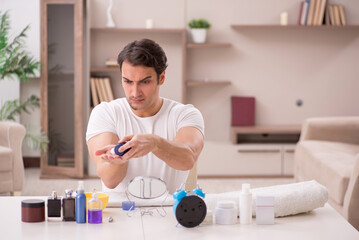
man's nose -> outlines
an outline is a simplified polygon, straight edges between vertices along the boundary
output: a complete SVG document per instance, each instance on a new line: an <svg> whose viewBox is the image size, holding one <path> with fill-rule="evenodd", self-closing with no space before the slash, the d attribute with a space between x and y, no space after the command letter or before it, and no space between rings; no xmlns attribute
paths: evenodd
<svg viewBox="0 0 359 240"><path fill-rule="evenodd" d="M139 85L138 84L134 84L133 89L133 96L136 97L141 95L141 90Z"/></svg>

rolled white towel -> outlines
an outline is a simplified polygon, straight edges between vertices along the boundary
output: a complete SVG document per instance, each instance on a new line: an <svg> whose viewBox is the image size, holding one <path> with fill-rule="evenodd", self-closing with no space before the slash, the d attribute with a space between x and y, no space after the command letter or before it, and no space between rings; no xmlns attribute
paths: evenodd
<svg viewBox="0 0 359 240"><path fill-rule="evenodd" d="M252 215L256 216L256 195L271 195L275 197L274 209L275 217L287 216L310 211L316 208L323 207L328 200L328 192L325 187L314 180L308 181L290 184L270 186L270 187L255 188L251 190L253 199L252 200ZM206 194L205 201L208 209L214 211L218 201L223 200L230 200L235 201L238 207L239 201L239 197L240 191L236 191L234 192L229 192L217 194Z"/></svg>

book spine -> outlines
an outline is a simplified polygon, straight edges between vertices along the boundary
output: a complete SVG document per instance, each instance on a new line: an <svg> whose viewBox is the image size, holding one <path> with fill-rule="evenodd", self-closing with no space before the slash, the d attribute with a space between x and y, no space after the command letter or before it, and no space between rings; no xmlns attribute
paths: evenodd
<svg viewBox="0 0 359 240"><path fill-rule="evenodd" d="M318 21L318 25L323 25L324 15L326 7L326 1L328 0L321 0L320 10L319 15Z"/></svg>
<svg viewBox="0 0 359 240"><path fill-rule="evenodd" d="M304 2L301 16L301 21L300 25L306 25L306 21L308 10L308 2Z"/></svg>
<svg viewBox="0 0 359 240"><path fill-rule="evenodd" d="M107 94L105 83L105 78L101 78L100 80L100 84L102 92L104 99L104 101L109 102L109 98Z"/></svg>
<svg viewBox="0 0 359 240"><path fill-rule="evenodd" d="M335 25L334 10L333 5L329 5L328 7L329 9L329 13L330 25L331 25L335 26L336 24Z"/></svg>
<svg viewBox="0 0 359 240"><path fill-rule="evenodd" d="M92 100L94 107L98 105L99 104L98 95L96 89L95 79L92 76L90 79L90 84L91 92Z"/></svg>
<svg viewBox="0 0 359 240"><path fill-rule="evenodd" d="M319 15L321 3L321 0L317 0L316 3L314 14L313 25L319 25Z"/></svg>
<svg viewBox="0 0 359 240"><path fill-rule="evenodd" d="M298 21L298 25L301 25L301 22L303 11L304 2L301 2L300 7L299 16Z"/></svg>
<svg viewBox="0 0 359 240"><path fill-rule="evenodd" d="M340 26L341 24L340 22L339 9L338 5L334 5L333 7L334 11L334 16L335 24L336 26Z"/></svg>
<svg viewBox="0 0 359 240"><path fill-rule="evenodd" d="M100 102L101 102L105 101L102 91L100 84L100 80L101 81L99 78L95 78L96 87Z"/></svg>
<svg viewBox="0 0 359 240"><path fill-rule="evenodd" d="M109 102L110 101L114 100L114 97L113 92L111 87L110 78L109 79L108 77L104 79L105 87L106 85L106 90Z"/></svg>
<svg viewBox="0 0 359 240"><path fill-rule="evenodd" d="M316 0L310 0L308 13L307 24L308 26L312 26L313 24L314 11L315 9Z"/></svg>
<svg viewBox="0 0 359 240"><path fill-rule="evenodd" d="M341 24L344 26L348 25L347 24L346 17L343 5L339 5L339 9Z"/></svg>

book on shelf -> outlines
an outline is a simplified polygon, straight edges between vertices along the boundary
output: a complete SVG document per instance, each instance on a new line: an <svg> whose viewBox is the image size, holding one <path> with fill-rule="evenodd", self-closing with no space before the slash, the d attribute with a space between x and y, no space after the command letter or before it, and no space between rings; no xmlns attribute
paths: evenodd
<svg viewBox="0 0 359 240"><path fill-rule="evenodd" d="M335 25L334 14L334 10L333 5L328 5L329 18L330 24L331 25L335 26L333 25Z"/></svg>
<svg viewBox="0 0 359 240"><path fill-rule="evenodd" d="M107 102L109 101L109 97L108 99L107 94L104 82L104 78L98 78L99 83L100 87L100 89L101 93L102 91L103 101Z"/></svg>
<svg viewBox="0 0 359 240"><path fill-rule="evenodd" d="M342 26L346 26L347 24L346 17L343 5L339 5L339 9L340 21Z"/></svg>
<svg viewBox="0 0 359 240"><path fill-rule="evenodd" d="M105 86L107 98L109 102L110 101L114 100L114 98L110 82L110 80L107 76L103 81Z"/></svg>
<svg viewBox="0 0 359 240"><path fill-rule="evenodd" d="M116 67L118 66L117 59L115 58L109 58L105 61L105 65L108 67Z"/></svg>
<svg viewBox="0 0 359 240"><path fill-rule="evenodd" d="M99 98L99 102L101 102L105 101L103 94L101 85L100 84L99 78L95 78L95 81L97 93Z"/></svg>
<svg viewBox="0 0 359 240"><path fill-rule="evenodd" d="M309 3L306 1L302 3L304 4L303 5L301 14L300 25L306 25L307 18L308 12Z"/></svg>
<svg viewBox="0 0 359 240"><path fill-rule="evenodd" d="M91 96L92 102L94 107L98 105L99 103L98 95L97 93L95 81L95 78L91 77L90 80L90 84Z"/></svg>
<svg viewBox="0 0 359 240"><path fill-rule="evenodd" d="M308 15L307 18L306 25L311 26L313 25L313 20L314 16L315 6L317 0L310 0L309 5Z"/></svg>
<svg viewBox="0 0 359 240"><path fill-rule="evenodd" d="M303 0L300 4L300 9L299 13L298 22L297 21L298 25L301 25L302 14L303 14L304 1Z"/></svg>
<svg viewBox="0 0 359 240"><path fill-rule="evenodd" d="M326 8L324 17L325 19L325 25L331 25L330 21L329 12L329 4Z"/></svg>
<svg viewBox="0 0 359 240"><path fill-rule="evenodd" d="M98 77L100 78L91 77L90 82L91 93L91 97L94 107L99 104L99 103L104 101L107 102L114 100L114 96L111 85L109 77Z"/></svg>
<svg viewBox="0 0 359 240"><path fill-rule="evenodd" d="M318 25L323 25L325 11L326 9L327 0L321 0L320 3L319 15L318 20Z"/></svg>
<svg viewBox="0 0 359 240"><path fill-rule="evenodd" d="M321 3L322 0L316 0L315 9L314 8L313 24L315 26L320 24L318 24L319 22L319 15Z"/></svg>
<svg viewBox="0 0 359 240"><path fill-rule="evenodd" d="M340 20L339 6L338 5L334 5L333 7L334 13L334 18L335 26L339 26L341 25Z"/></svg>

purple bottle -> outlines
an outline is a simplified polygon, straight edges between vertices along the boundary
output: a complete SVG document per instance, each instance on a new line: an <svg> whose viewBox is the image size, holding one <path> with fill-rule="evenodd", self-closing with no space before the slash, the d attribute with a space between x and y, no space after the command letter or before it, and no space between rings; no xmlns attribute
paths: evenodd
<svg viewBox="0 0 359 240"><path fill-rule="evenodd" d="M102 204L101 200L98 199L98 195L95 191L93 194L92 192L92 197L89 201L88 204L88 223L93 224L101 224L102 222Z"/></svg>

